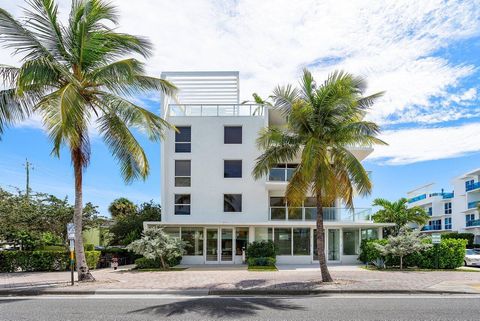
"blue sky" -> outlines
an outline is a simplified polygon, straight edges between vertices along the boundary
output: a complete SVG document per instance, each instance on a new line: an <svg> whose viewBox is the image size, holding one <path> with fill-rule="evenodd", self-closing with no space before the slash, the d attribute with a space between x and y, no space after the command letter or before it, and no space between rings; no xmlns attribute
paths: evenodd
<svg viewBox="0 0 480 321"><path fill-rule="evenodd" d="M366 77L369 82L369 92L386 91L385 95L372 109L368 117L382 126L382 137L390 146L377 148L364 165L373 172L374 190L371 197L357 202L358 207L369 206L372 197L399 198L409 190L424 183L434 182L448 190L450 179L471 169L480 167L480 110L479 106L480 26L480 4L475 0L453 1L419 1L401 0L393 2L373 1L354 2L337 0L261 1L248 0L222 1L207 0L161 1L136 0L133 7L130 1L116 0L122 18L119 30L148 36L156 46L155 54L147 62L149 74L158 76L161 71L180 70L239 70L241 77L241 99L248 99L254 91L266 97L276 84L295 83L303 67L310 68L317 80L321 81L334 69L343 69ZM51 145L43 132L38 116L7 130L0 142L0 186L8 189L25 186L25 175L22 165L27 157L35 166L30 179L34 190L52 193L58 196L73 195L73 180L68 152L59 159L50 156ZM84 199L100 206L103 215L113 198L124 196L138 202L153 200L160 201L160 145L140 137L151 163L151 175L146 181L125 185L120 177L118 167L99 137L93 131L91 164L85 175ZM23 0L12 0L0 5L18 17ZM0 49L0 63L16 65L18 61L5 49ZM144 97L144 105L155 111L159 110L158 96ZM61 14L67 16L70 0L59 1Z"/></svg>

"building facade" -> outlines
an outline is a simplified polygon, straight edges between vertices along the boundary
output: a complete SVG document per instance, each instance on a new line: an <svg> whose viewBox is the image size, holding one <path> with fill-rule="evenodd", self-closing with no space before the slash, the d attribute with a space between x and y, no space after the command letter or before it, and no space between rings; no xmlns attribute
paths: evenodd
<svg viewBox="0 0 480 321"><path fill-rule="evenodd" d="M251 174L256 158L262 153L255 144L259 131L267 126L285 126L285 120L279 112L260 106L239 103L239 72L169 72L161 75L179 87L179 94L174 101L167 98L162 102L163 115L166 120L177 127L178 132L168 131L161 147L162 167L162 222L145 222L146 228L156 225L163 226L167 232L179 237L188 244L182 264L197 264L242 263L244 251L250 241L273 240L278 248L277 262L282 264L295 263L303 264L317 261L316 253L315 204L313 197L306 198L302 207L289 208L284 199L287 184L298 163L279 164L269 172L268 176L256 181ZM344 263L356 262L361 239L382 237L382 225L371 221L371 209L346 210L339 201L331 207L325 210L326 253L329 262ZM352 152L361 161L372 152L372 148L352 147Z"/></svg>
<svg viewBox="0 0 480 321"><path fill-rule="evenodd" d="M480 244L480 218L478 209L478 205L480 201L480 169L477 169L455 178L452 181L453 189L450 193L442 190L439 192L432 191L434 184L429 184L418 188L407 193L409 206L421 206L428 212L431 217L430 222L420 229L426 233L433 232L450 232L473 233L475 236L474 243Z"/></svg>

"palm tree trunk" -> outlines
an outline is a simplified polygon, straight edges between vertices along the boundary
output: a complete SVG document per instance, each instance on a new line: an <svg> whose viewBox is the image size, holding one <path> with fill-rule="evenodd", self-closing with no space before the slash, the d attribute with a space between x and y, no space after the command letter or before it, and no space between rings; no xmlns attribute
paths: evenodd
<svg viewBox="0 0 480 321"><path fill-rule="evenodd" d="M77 148L72 151L72 159L74 168L75 186L75 203L73 220L75 225L75 247L76 265L78 277L78 281L92 281L96 280L90 272L86 260L83 242L82 227L83 210L82 189L83 171L82 160L82 156L80 148Z"/></svg>
<svg viewBox="0 0 480 321"><path fill-rule="evenodd" d="M334 282L329 272L326 261L325 250L325 236L323 220L323 207L320 192L317 192L316 198L317 216L316 222L317 234L317 251L322 278L322 282Z"/></svg>

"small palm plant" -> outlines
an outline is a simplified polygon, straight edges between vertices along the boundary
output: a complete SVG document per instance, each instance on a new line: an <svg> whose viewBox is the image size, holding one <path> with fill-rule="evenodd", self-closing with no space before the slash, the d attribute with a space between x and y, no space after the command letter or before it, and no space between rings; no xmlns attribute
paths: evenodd
<svg viewBox="0 0 480 321"><path fill-rule="evenodd" d="M257 179L268 175L270 169L280 163L297 162L297 158L301 159L286 189L286 198L289 206L300 206L307 196L312 195L316 198L317 217L316 221L317 233L317 249L323 282L332 281L326 262L324 247L325 242L324 223L324 207L328 207L338 199L342 200L348 208L353 209L353 198L355 189L361 196L370 193L372 186L368 175L360 162L350 151L351 146L370 146L374 144L385 144L377 136L379 128L376 124L363 119L368 109L382 93L378 93L368 96L363 96L366 86L365 79L343 72L333 72L326 81L317 88L311 73L305 69L298 89L290 85L276 88L273 94L273 108L281 111L286 119L286 127L269 127L260 132L257 143L263 154L258 157L252 175Z"/></svg>
<svg viewBox="0 0 480 321"><path fill-rule="evenodd" d="M59 19L58 7L54 0L28 0L29 8L25 10L25 17L17 21L6 11L0 8L0 40L16 54L20 56L22 63L21 67L0 66L0 76L6 89L0 91L0 132L7 125L34 113L40 115L53 146L52 154L59 157L62 145L67 147L72 161L75 181L75 207L73 220L76 226L75 243L78 277L80 281L93 279L86 264L82 236L82 188L83 172L89 163L91 150L89 135L94 125L120 165L123 177L128 182L138 178L146 178L150 170L147 156L131 130L136 127L147 133L150 139L157 140L161 138L165 129L172 127L157 115L133 102L129 97L152 91L159 91L165 94L173 94L176 88L165 80L144 75L144 64L137 59L125 57L133 53L149 58L153 45L145 38L117 32L110 27L118 23L118 12L109 2L101 0L73 0L69 17L66 26Z"/></svg>
<svg viewBox="0 0 480 321"><path fill-rule="evenodd" d="M430 217L423 207L416 206L409 208L407 198L402 198L393 202L380 198L378 198L373 200L372 206L378 206L382 207L372 216L373 222L384 223L393 223L396 225L388 229L390 230L390 234L394 235L398 235L401 229L407 224L412 223L422 226L426 224Z"/></svg>

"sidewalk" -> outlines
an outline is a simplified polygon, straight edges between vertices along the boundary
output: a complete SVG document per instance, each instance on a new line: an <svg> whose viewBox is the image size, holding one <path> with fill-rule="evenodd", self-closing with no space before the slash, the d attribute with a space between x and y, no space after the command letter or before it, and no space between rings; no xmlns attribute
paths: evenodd
<svg viewBox="0 0 480 321"><path fill-rule="evenodd" d="M69 287L70 274L66 272L32 273L0 273L0 295L19 294L38 294L42 293L55 294L122 294L129 293L142 294L176 293L189 294L307 294L330 293L465 293L480 294L480 272L439 271L425 272L402 272L370 271L357 266L331 266L330 270L335 282L322 284L319 270L314 266L279 266L278 272L252 272L242 269L216 266L211 268L203 267L193 267L183 271L155 272L146 272L105 269L92 272L98 282L77 284Z"/></svg>

